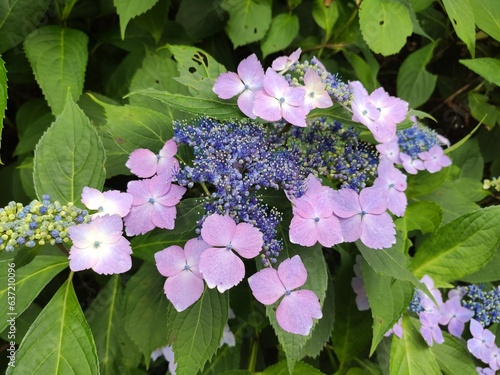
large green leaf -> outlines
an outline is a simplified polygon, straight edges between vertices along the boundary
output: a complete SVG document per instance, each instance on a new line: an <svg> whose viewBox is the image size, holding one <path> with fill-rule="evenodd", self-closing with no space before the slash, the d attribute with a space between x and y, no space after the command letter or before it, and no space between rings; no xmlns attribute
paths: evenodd
<svg viewBox="0 0 500 375"><path fill-rule="evenodd" d="M432 58L434 49L437 43L431 43L426 46L410 54L405 60L398 71L397 82L397 93L399 97L409 102L411 108L416 108L425 103L430 97L435 87L437 79L437 75L429 73L425 68Z"/></svg>
<svg viewBox="0 0 500 375"><path fill-rule="evenodd" d="M161 276L154 265L145 261L140 269L132 277L128 282L125 289L125 315L124 322L126 331L132 340L137 345L145 360L149 364L151 353L156 349L167 345L168 340L167 333L167 311L169 305L163 290L165 278Z"/></svg>
<svg viewBox="0 0 500 375"><path fill-rule="evenodd" d="M88 56L87 46L88 38L86 34L81 31L74 29L63 28L59 26L51 25L38 29L27 37L24 43L25 51L33 70L35 77L43 92L46 99L55 115L61 114L65 106L69 91L73 100L77 101L82 92Z"/></svg>
<svg viewBox="0 0 500 375"><path fill-rule="evenodd" d="M467 94L469 108L472 115L477 121L481 121L490 128L500 121L498 114L498 107L494 105L489 103L489 96L481 94L470 90Z"/></svg>
<svg viewBox="0 0 500 375"><path fill-rule="evenodd" d="M500 242L500 206L491 206L462 216L450 222L424 241L418 248L411 265L416 276L420 277L426 274L432 277L436 283L453 281L477 271L483 267L492 257Z"/></svg>
<svg viewBox="0 0 500 375"><path fill-rule="evenodd" d="M470 59L463 59L458 61L490 82L496 84L494 85L500 86L500 59L487 57L482 58Z"/></svg>
<svg viewBox="0 0 500 375"><path fill-rule="evenodd" d="M373 336L371 348L371 355L374 351L386 332L396 323L408 306L413 296L414 289L410 282L406 281L397 280L377 272L363 260L362 270L363 268L363 277L365 288L373 318Z"/></svg>
<svg viewBox="0 0 500 375"><path fill-rule="evenodd" d="M198 301L190 307L182 312L178 312L171 306L169 310L168 319L168 324L169 340L172 345L177 365L176 374L181 375L189 375L198 373L213 356L219 347L224 328L228 320L229 304L229 293L220 293L215 289L206 289Z"/></svg>
<svg viewBox="0 0 500 375"><path fill-rule="evenodd" d="M312 366L306 363L302 362L298 362L295 367L294 371L289 371L286 361L282 361L278 363L265 369L261 374L264 375L301 375L305 374L312 375L320 375L324 374L324 373Z"/></svg>
<svg viewBox="0 0 500 375"><path fill-rule="evenodd" d="M188 96L180 94L175 94L165 91L161 91L154 89L143 89L131 93L128 95L142 95L156 99L176 109L195 115L205 115L210 117L214 117L220 120L224 120L245 117L234 101L226 101L216 98L209 98Z"/></svg>
<svg viewBox="0 0 500 375"><path fill-rule="evenodd" d="M173 137L172 119L159 112L145 108L127 105L121 106L106 103L91 94L83 95L80 104L91 120L102 140L106 153L106 170L108 178L120 174L129 174L130 172L125 164L131 152L139 148L151 149L155 154L162 148L166 141Z"/></svg>
<svg viewBox="0 0 500 375"><path fill-rule="evenodd" d="M5 111L7 107L7 73L3 59L0 56L0 149L1 147L2 134L3 126L3 120L5 115ZM0 160L0 164L2 164L1 159Z"/></svg>
<svg viewBox="0 0 500 375"><path fill-rule="evenodd" d="M94 340L89 326L81 309L80 304L76 295L70 278L61 287L39 315L24 338L16 354L16 367L9 367L7 375L44 374L64 375L69 374L99 374L99 368L98 359Z"/></svg>
<svg viewBox="0 0 500 375"><path fill-rule="evenodd" d="M416 201L408 205L404 215L400 220L405 221L405 228L407 232L414 230L419 230L423 234L435 232L439 227L441 223L443 214L441 208L437 203L429 201Z"/></svg>
<svg viewBox="0 0 500 375"><path fill-rule="evenodd" d="M339 12L338 7L336 2L331 2L329 3L322 0L314 0L313 4L312 15L313 18L318 25L320 27L324 30L325 34L324 41L327 42L330 40L332 34L333 28L339 16Z"/></svg>
<svg viewBox="0 0 500 375"><path fill-rule="evenodd" d="M440 369L432 353L419 332L419 321L404 315L402 324L403 330L403 337L400 339L393 335L391 348L390 363L390 374L396 374L406 375L415 374L441 374Z"/></svg>
<svg viewBox="0 0 500 375"><path fill-rule="evenodd" d="M266 33L271 23L272 7L272 2L269 0L223 0L220 6L229 13L229 20L227 24L226 31L233 44L234 48L261 40Z"/></svg>
<svg viewBox="0 0 500 375"><path fill-rule="evenodd" d="M44 17L47 9L52 2L49 0L19 0L15 1L0 1L0 54L22 42L27 35L33 31Z"/></svg>
<svg viewBox="0 0 500 375"><path fill-rule="evenodd" d="M131 359L125 357L122 350L122 345L129 339L124 328L124 323L123 319L125 311L122 282L119 275L113 275L105 286L99 293L85 313L88 322L93 333L96 344L100 367L100 374L105 374L112 375L120 373L120 365Z"/></svg>
<svg viewBox="0 0 500 375"><path fill-rule="evenodd" d="M114 6L116 7L120 20L120 28L121 38L124 39L125 35L125 31L128 24L131 19L144 13L153 7L159 0L143 0L139 1L123 0L114 0Z"/></svg>
<svg viewBox="0 0 500 375"><path fill-rule="evenodd" d="M407 8L401 3L384 0L364 0L361 4L359 15L360 28L364 39L368 45L375 53L379 53L385 56L391 55L399 52L406 43L406 38L411 35L413 30L411 18Z"/></svg>
<svg viewBox="0 0 500 375"><path fill-rule="evenodd" d="M482 268L478 271L461 279L467 282L476 284L489 282L498 281L500 280L500 272L497 271L500 269L500 247L496 249L496 250L493 256L487 264Z"/></svg>
<svg viewBox="0 0 500 375"><path fill-rule="evenodd" d="M53 200L57 200L62 203L79 201L83 187L87 186L99 189L103 186L105 175L104 165L105 159L104 147L100 138L83 111L78 107L69 96L64 109L40 140L35 150L34 167L34 182L36 191L39 198L44 194L49 194Z"/></svg>
<svg viewBox="0 0 500 375"><path fill-rule="evenodd" d="M470 4L469 0L442 0L447 14L457 35L466 45L472 57L475 57L475 26L473 9Z"/></svg>
<svg viewBox="0 0 500 375"><path fill-rule="evenodd" d="M473 10L475 23L481 29L495 39L500 42L500 9L498 5L495 1L487 0L468 0Z"/></svg>
<svg viewBox="0 0 500 375"><path fill-rule="evenodd" d="M1 274L0 277L0 313L3 316L9 316L9 311L19 315L25 311L37 296L50 281L60 272L68 266L68 258L63 256L39 256L27 265L19 268L9 266L13 261L0 261ZM15 275L15 283L12 289L9 284L8 280L9 274L8 269L13 267ZM4 330L8 324L7 320L3 319L0 323L0 332ZM15 295L15 306L12 307L8 302L13 294Z"/></svg>
<svg viewBox="0 0 500 375"><path fill-rule="evenodd" d="M430 349L434 356L436 361L444 372L447 374L460 375L475 375L477 372L474 361L470 353L460 341L455 337L443 331L444 342L439 345L433 345Z"/></svg>
<svg viewBox="0 0 500 375"><path fill-rule="evenodd" d="M264 39L261 41L261 48L264 58L270 54L283 50L289 46L298 34L299 30L299 18L295 15L286 13L282 13L273 18L270 28Z"/></svg>

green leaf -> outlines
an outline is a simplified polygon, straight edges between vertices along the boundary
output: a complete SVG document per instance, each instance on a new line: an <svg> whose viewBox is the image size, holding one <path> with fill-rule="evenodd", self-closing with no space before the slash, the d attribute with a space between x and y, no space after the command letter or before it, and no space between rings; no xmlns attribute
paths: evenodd
<svg viewBox="0 0 500 375"><path fill-rule="evenodd" d="M497 4L493 1L487 0L469 0L471 6L473 10L475 23L481 29L493 38L500 42L500 9Z"/></svg>
<svg viewBox="0 0 500 375"><path fill-rule="evenodd" d="M476 284L489 282L498 281L500 280L500 274L498 271L500 268L500 247L496 249L496 250L493 256L487 264L482 268L478 271L461 279L461 280L465 281L469 283L474 283Z"/></svg>
<svg viewBox="0 0 500 375"><path fill-rule="evenodd" d="M245 117L238 107L236 103L231 101L226 101L216 98L195 97L178 94L174 94L166 91L161 91L153 89L145 89L130 93L129 96L136 95L142 95L159 100L164 103L169 105L173 108L195 115L204 115L216 118L219 120L225 120Z"/></svg>
<svg viewBox="0 0 500 375"><path fill-rule="evenodd" d="M99 374L98 358L95 345L90 328L81 309L80 304L77 298L70 278L61 287L39 315L24 338L16 354L16 367L9 367L6 374L13 375L36 374L34 373L59 375L74 374Z"/></svg>
<svg viewBox="0 0 500 375"><path fill-rule="evenodd" d="M224 327L227 323L229 307L229 302L228 293L220 293L215 289L211 289L205 288L204 293L197 302L187 309L181 312L177 312L172 305L169 310L168 328L169 336L169 340L172 345L177 365L176 374L181 375L188 375L195 374L204 367L206 362L210 361L220 345Z"/></svg>
<svg viewBox="0 0 500 375"><path fill-rule="evenodd" d="M436 203L429 201L416 201L409 204L405 212L404 217L400 220L404 220L406 224L406 231L418 230L423 234L435 232L441 224L443 214L440 206Z"/></svg>
<svg viewBox="0 0 500 375"><path fill-rule="evenodd" d="M6 327L0 336L7 342L14 341L19 345L21 343L29 329L38 316L42 310L40 306L33 302L21 315L16 315L15 326L15 339L10 331L10 325L7 329Z"/></svg>
<svg viewBox="0 0 500 375"><path fill-rule="evenodd" d="M390 374L441 374L440 369L430 349L425 342L419 331L420 324L417 320L404 315L402 324L403 330L403 337L400 339L393 335L391 348L390 363Z"/></svg>
<svg viewBox="0 0 500 375"><path fill-rule="evenodd" d="M406 43L406 38L411 35L413 29L411 18L407 9L403 4L382 0L364 0L361 4L359 15L360 27L363 37L370 49L385 56L391 55L399 52Z"/></svg>
<svg viewBox="0 0 500 375"><path fill-rule="evenodd" d="M264 58L270 54L276 52L283 50L289 46L298 34L299 30L299 20L297 16L289 13L282 13L273 18L270 28L264 39L261 41L261 48Z"/></svg>
<svg viewBox="0 0 500 375"><path fill-rule="evenodd" d="M409 175L407 183L408 187L406 193L408 199L420 197L431 193L446 181L451 179L451 174L456 170L453 166L450 168L444 168L437 172L432 174L426 171L422 171L415 175Z"/></svg>
<svg viewBox="0 0 500 375"><path fill-rule="evenodd" d="M150 9L156 4L158 0L143 0L139 1L123 0L114 0L114 5L116 8L119 16L120 22L120 28L121 38L125 40L125 31L128 24L131 19L144 13Z"/></svg>
<svg viewBox="0 0 500 375"><path fill-rule="evenodd" d="M313 5L312 16L318 26L322 28L325 32L325 37L324 39L327 43L330 39L332 34L333 28L339 16L338 6L336 2L332 2L328 3L323 0L314 0Z"/></svg>
<svg viewBox="0 0 500 375"><path fill-rule="evenodd" d="M47 9L52 2L49 0L41 0L37 1L29 0L19 0L15 1L2 1L0 4L0 54L6 51L22 42L26 36L32 32L44 18Z"/></svg>
<svg viewBox="0 0 500 375"><path fill-rule="evenodd" d="M363 273L363 279L373 319L373 336L370 354L372 354L388 330L394 326L403 313L408 307L414 292L414 288L409 282L397 280L377 272L364 261L362 265Z"/></svg>
<svg viewBox="0 0 500 375"><path fill-rule="evenodd" d="M85 313L88 322L93 333L96 344L100 367L100 373L112 375L120 372L118 363L126 360L121 351L121 342L124 341L126 334L123 321L124 311L123 289L121 283L121 278L117 275L113 275L107 284L99 293Z"/></svg>
<svg viewBox="0 0 500 375"><path fill-rule="evenodd" d="M5 116L5 111L7 107L7 99L8 95L7 90L7 73L3 59L0 56L0 148L1 150L1 145L3 125L3 120ZM0 160L0 164L2 164L1 158Z"/></svg>
<svg viewBox="0 0 500 375"><path fill-rule="evenodd" d="M471 70L478 74L485 79L490 82L500 87L500 59L485 57L484 58L468 59L463 59L458 61Z"/></svg>
<svg viewBox="0 0 500 375"><path fill-rule="evenodd" d="M217 2L202 0L183 0L180 4L175 19L185 30L189 36L195 40L201 40L213 35L223 29L225 22L223 22L224 18Z"/></svg>
<svg viewBox="0 0 500 375"><path fill-rule="evenodd" d="M477 374L476 366L469 351L459 342L457 338L443 331L444 342L439 345L433 345L430 349L433 354L435 359L445 374L462 375L472 375Z"/></svg>
<svg viewBox="0 0 500 375"><path fill-rule="evenodd" d="M426 274L432 277L436 283L449 282L466 276L482 268L492 257L500 242L500 233L498 229L500 225L500 206L492 206L461 216L444 226L420 245L413 259L411 266L416 276L421 277Z"/></svg>
<svg viewBox="0 0 500 375"><path fill-rule="evenodd" d="M497 114L497 109L499 108L494 105L488 103L489 99L488 96L477 93L473 91L468 91L468 102L472 116L478 121L481 121L489 127L493 127L499 120Z"/></svg>
<svg viewBox="0 0 500 375"><path fill-rule="evenodd" d="M82 92L88 56L87 46L88 38L82 31L51 25L38 29L27 37L24 43L25 52L32 67L36 79L54 115L60 114L65 106L69 91L73 100L77 101Z"/></svg>
<svg viewBox="0 0 500 375"><path fill-rule="evenodd" d="M196 230L198 220L200 220L204 212L203 204L197 199L189 198L183 200L176 206L177 210L177 216L175 222L175 229L166 231L162 230L157 232L153 231L141 236L135 236L131 241L134 256L155 264L154 255L155 253L171 245L178 245L182 247L190 239L197 237Z"/></svg>
<svg viewBox="0 0 500 375"><path fill-rule="evenodd" d="M164 293L163 289L165 278L159 274L155 265L144 262L139 270L132 277L128 282L125 289L125 315L124 319L125 329L132 340L137 346L142 354L147 364L149 363L151 354L155 349L166 346L168 342L167 331L167 318L168 302Z"/></svg>
<svg viewBox="0 0 500 375"><path fill-rule="evenodd" d="M415 12L419 12L429 7L434 1L435 0L410 0L411 5Z"/></svg>
<svg viewBox="0 0 500 375"><path fill-rule="evenodd" d="M437 79L437 75L429 73L425 68L432 58L434 49L438 43L432 43L410 54L402 64L398 72L397 81L397 93L399 97L409 102L411 108L417 108L426 102L430 97L435 87Z"/></svg>
<svg viewBox="0 0 500 375"><path fill-rule="evenodd" d="M178 82L187 87L193 97L200 97L212 99L218 99L212 89L216 79L218 78L220 74L226 72L225 67L217 62L210 54L198 48L190 46L186 46L168 45L166 48L172 53L173 57L177 63L177 68L179 72L179 77L173 78Z"/></svg>
<svg viewBox="0 0 500 375"><path fill-rule="evenodd" d="M104 167L105 157L104 147L97 133L84 113L72 100L69 96L64 109L40 140L35 150L34 167L34 180L36 192L39 199L44 194L49 194L53 200L61 202L79 202L82 189L86 186L101 189L104 183L105 173Z"/></svg>
<svg viewBox="0 0 500 375"><path fill-rule="evenodd" d="M484 159L481 153L482 151L478 141L476 138L469 139L458 148L449 154L452 161L453 165L459 167L459 173L455 181L461 178L467 178L474 179L477 181L481 181L483 177L483 173Z"/></svg>
<svg viewBox="0 0 500 375"><path fill-rule="evenodd" d="M342 52L349 63L352 67L356 76L363 84L367 91L372 91L378 87L379 87L377 80L378 69L374 69L357 53L355 53L345 48Z"/></svg>
<svg viewBox="0 0 500 375"><path fill-rule="evenodd" d="M261 375L301 375L305 374L312 375L322 375L325 374L314 367L306 363L302 362L297 362L294 370L290 372L287 366L287 361L282 361L272 366L268 367L262 371Z"/></svg>
<svg viewBox="0 0 500 375"><path fill-rule="evenodd" d="M254 42L261 40L265 35L271 23L272 9L272 2L269 0L222 0L221 7L229 13L229 20L226 27L226 32L235 48Z"/></svg>
<svg viewBox="0 0 500 375"><path fill-rule="evenodd" d="M149 149L156 153L162 148L167 140L173 137L172 119L159 112L145 108L127 105L123 106L113 105L100 100L90 93L82 97L81 105L90 118L102 140L106 153L106 170L108 178L117 175L131 173L125 165L131 152L139 148Z"/></svg>
<svg viewBox="0 0 500 375"><path fill-rule="evenodd" d="M465 43L472 57L475 57L475 26L472 7L468 0L442 0L447 14L458 37Z"/></svg>
<svg viewBox="0 0 500 375"><path fill-rule="evenodd" d="M25 266L17 269L16 266L10 267L13 262L12 260L0 261L1 274L0 275L0 314L8 317L10 312L14 312L18 315L25 311L47 284L58 274L68 266L68 258L63 256L38 256L32 262ZM9 288L10 281L8 279L12 273L15 273L15 283L14 288ZM12 310L9 303L13 292L15 295L15 308ZM8 324L7 320L3 319L0 323L0 332L4 330ZM13 268L14 272L9 272L9 268Z"/></svg>

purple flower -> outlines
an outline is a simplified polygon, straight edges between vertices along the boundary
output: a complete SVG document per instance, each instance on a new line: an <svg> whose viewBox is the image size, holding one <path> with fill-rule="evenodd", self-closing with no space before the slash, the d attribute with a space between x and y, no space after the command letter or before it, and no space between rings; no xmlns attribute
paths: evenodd
<svg viewBox="0 0 500 375"><path fill-rule="evenodd" d="M243 278L245 274L245 270L243 262L234 252L245 258L249 259L253 258L259 254L263 245L263 235L259 230L250 224L246 223L241 223L237 224L231 217L216 214L212 214L205 219L201 229L201 235L204 241L211 246L200 255L199 269L209 288L217 288L221 293L231 288L239 283Z"/></svg>
<svg viewBox="0 0 500 375"><path fill-rule="evenodd" d="M250 118L255 119L256 117L253 111L254 105L255 93L262 89L264 76L264 71L261 64L254 53L241 61L237 68L238 74L231 72L224 73L219 76L214 84L213 91L222 99L228 99L240 94L237 101L238 106L243 113Z"/></svg>
<svg viewBox="0 0 500 375"><path fill-rule="evenodd" d="M397 337L401 339L403 334L402 322L402 318L400 318L394 325L394 326L385 333L384 336L388 337L389 336L392 334L396 335Z"/></svg>
<svg viewBox="0 0 500 375"><path fill-rule="evenodd" d="M117 274L127 272L131 267L132 263L131 258L132 250L129 241L123 237L122 233L123 229L123 222L119 215L107 215L95 217L91 222L68 227L69 238L74 242L69 252L70 268L73 271L79 271L92 268L97 274Z"/></svg>
<svg viewBox="0 0 500 375"><path fill-rule="evenodd" d="M470 331L473 337L467 341L467 347L470 352L477 358L481 360L486 363L490 362L490 357L492 348L494 348L495 335L490 331L488 329L484 329L480 323L476 319L471 319L470 324Z"/></svg>
<svg viewBox="0 0 500 375"><path fill-rule="evenodd" d="M333 212L333 202L330 197L333 193L333 189L321 186L320 181L311 175L307 178L308 185L308 189L305 194L298 198L292 199L293 207L293 217L291 221L289 234L290 242L309 247L314 245L318 242L325 247L331 247L336 244L342 242L342 234L340 224L338 219Z"/></svg>
<svg viewBox="0 0 500 375"><path fill-rule="evenodd" d="M425 168L423 163L422 160L418 159L419 158L414 159L409 155L405 153L400 153L399 156L403 167L406 171L407 173L412 174L417 174L419 170L424 170Z"/></svg>
<svg viewBox="0 0 500 375"><path fill-rule="evenodd" d="M400 152L399 145L397 139L391 141L382 143L375 146L377 150L380 154L380 158L383 159L387 159L396 164L401 164L400 156L399 158Z"/></svg>
<svg viewBox="0 0 500 375"><path fill-rule="evenodd" d="M370 309L369 302L366 293L362 272L362 257L358 254L355 259L356 259L356 263L354 264L353 268L355 275L351 282L351 286L356 295L355 300L358 310L362 311Z"/></svg>
<svg viewBox="0 0 500 375"><path fill-rule="evenodd" d="M431 313L438 314L440 308L443 304L443 301L441 293L439 289L435 288L433 279L429 275L424 275L420 281L427 287L429 291L432 295L437 303L437 305L424 292L420 292L420 298L421 304L425 311Z"/></svg>
<svg viewBox="0 0 500 375"><path fill-rule="evenodd" d="M279 265L278 270L271 268L265 268L248 278L248 282L255 298L260 302L266 305L272 305L283 297L276 311L276 315L277 321L281 328L290 333L299 334L305 336L309 334L313 325L313 318L320 319L322 315L320 303L315 293L309 290L293 290L302 286L307 281L307 271L298 255L296 255L290 259L286 259Z"/></svg>
<svg viewBox="0 0 500 375"><path fill-rule="evenodd" d="M490 350L490 358L488 362L491 369L495 371L499 370L500 368L500 348L495 345L493 345L493 346Z"/></svg>
<svg viewBox="0 0 500 375"><path fill-rule="evenodd" d="M112 215L116 214L122 217L126 216L129 212L132 204L133 199L132 195L115 190L113 190L102 192L96 189L88 187L84 187L82 191L82 203L89 209L99 211L90 217L94 218L97 216Z"/></svg>
<svg viewBox="0 0 500 375"><path fill-rule="evenodd" d="M439 324L444 325L448 325L448 329L449 333L455 336L460 338L463 332L465 323L469 321L473 316L474 312L466 308L461 305L460 299L456 298L449 299L440 307L439 312L440 313Z"/></svg>
<svg viewBox="0 0 500 375"><path fill-rule="evenodd" d="M205 249L210 248L210 246L202 240L196 238L187 241L183 249L176 245L170 246L156 253L155 256L156 265L160 273L167 278L164 285L164 289L166 296L171 302L177 311L183 311L197 301L202 295L204 288L203 278L198 268L200 256Z"/></svg>
<svg viewBox="0 0 500 375"><path fill-rule="evenodd" d="M293 52L290 56L282 56L275 59L272 63L272 69L281 74L287 71L290 67L292 65L299 60L301 53L301 48L299 48Z"/></svg>
<svg viewBox="0 0 500 375"><path fill-rule="evenodd" d="M177 363L175 363L174 354L172 348L172 346L164 346L166 347L159 348L154 351L151 355L152 360L154 361L162 355L163 355L168 362L168 368L171 375L176 375L176 373Z"/></svg>
<svg viewBox="0 0 500 375"><path fill-rule="evenodd" d="M423 164L426 170L432 173L437 172L443 168L451 165L451 161L448 156L445 155L442 148L437 145L435 145L425 152L418 153L419 158L423 160Z"/></svg>
<svg viewBox="0 0 500 375"><path fill-rule="evenodd" d="M143 234L157 227L165 229L173 229L175 225L176 211L175 205L179 202L186 190L186 188L171 183L171 179L167 178L166 174L161 174L145 180L130 181L127 186L127 192L134 197L131 210L128 215L124 218L126 229L126 234L129 236Z"/></svg>
<svg viewBox="0 0 500 375"><path fill-rule="evenodd" d="M387 201L388 209L394 214L398 216L403 216L407 205L407 198L404 192L407 188L406 175L405 175L393 165L391 161L387 159L382 159L377 169L378 173L378 176L375 180L373 186L387 191Z"/></svg>
<svg viewBox="0 0 500 375"><path fill-rule="evenodd" d="M396 97L391 96L381 87L371 92L369 101L376 107L379 112L378 122L385 128L390 128L394 127L405 119L408 111L408 103ZM394 134L395 136L395 129Z"/></svg>
<svg viewBox="0 0 500 375"><path fill-rule="evenodd" d="M166 173L169 178L179 170L179 163L175 157L177 150L177 144L172 140L168 140L157 155L147 149L135 149L130 155L125 165L130 169L132 173L141 178L147 178L157 174Z"/></svg>
<svg viewBox="0 0 500 375"><path fill-rule="evenodd" d="M434 341L435 342L441 345L444 341L441 329L439 327L438 323L439 315L434 313L424 311L419 314L419 318L421 323L420 331L423 337L429 346L433 346Z"/></svg>
<svg viewBox="0 0 500 375"><path fill-rule="evenodd" d="M304 103L305 91L303 87L291 87L283 76L280 75L270 68L268 68L265 75L263 85L263 90L256 92L253 111L255 115L267 121L278 121L283 118L291 124L301 127L306 127L306 116L308 111Z"/></svg>
<svg viewBox="0 0 500 375"><path fill-rule="evenodd" d="M367 246L374 249L387 248L392 246L396 241L396 236L395 226L390 215L386 212L387 206L387 192L374 186L362 189L359 194L355 191L349 188L341 189L331 195L334 202L334 212L339 219L342 230L344 241L349 242L355 241L359 239Z"/></svg>
<svg viewBox="0 0 500 375"><path fill-rule="evenodd" d="M326 89L326 84L322 82L321 78L317 72L309 68L304 75L304 88L306 92L304 100L306 109L309 111L315 108L326 108L331 107L333 103Z"/></svg>

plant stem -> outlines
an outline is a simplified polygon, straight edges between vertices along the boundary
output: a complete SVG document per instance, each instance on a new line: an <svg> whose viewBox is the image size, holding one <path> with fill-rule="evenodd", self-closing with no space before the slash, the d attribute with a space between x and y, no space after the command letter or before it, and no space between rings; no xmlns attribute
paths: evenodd
<svg viewBox="0 0 500 375"><path fill-rule="evenodd" d="M255 370L256 363L257 359L258 349L259 340L258 342L258 337L255 337L252 343L252 346L249 361L248 369L252 374Z"/></svg>

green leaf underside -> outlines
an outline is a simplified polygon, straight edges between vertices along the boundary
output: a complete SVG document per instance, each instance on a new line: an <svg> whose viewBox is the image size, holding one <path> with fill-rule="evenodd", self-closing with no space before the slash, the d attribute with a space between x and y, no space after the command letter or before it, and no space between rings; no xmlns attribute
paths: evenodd
<svg viewBox="0 0 500 375"><path fill-rule="evenodd" d="M37 194L40 200L43 194L49 194L52 200L57 200L63 204L70 202L76 202L80 200L82 189L86 186L101 189L104 183L105 173L104 167L105 159L104 147L96 131L90 124L89 120L81 109L69 97L64 110L61 114L41 138L35 150L34 169L34 181Z"/></svg>
<svg viewBox="0 0 500 375"><path fill-rule="evenodd" d="M63 256L38 256L26 266L16 269L16 279L15 286L16 302L14 312L18 315L25 311L37 296L50 281L59 273L68 266L68 258ZM0 279L0 285L3 289L0 289L0 313L4 316L8 316L8 313L14 311L9 309L8 298L8 265L9 261L1 261L0 265L2 272ZM4 330L8 324L5 318L0 324L0 332Z"/></svg>
<svg viewBox="0 0 500 375"><path fill-rule="evenodd" d="M359 15L360 28L364 39L371 49L376 53L380 53L385 56L391 55L399 52L406 42L406 38L411 35L413 30L411 18L407 9L404 5L397 2L392 2L384 0L364 0L361 4Z"/></svg>
<svg viewBox="0 0 500 375"><path fill-rule="evenodd" d="M213 356L219 347L225 325L227 324L229 307L229 293L220 293L215 289L206 289L198 301L187 309L181 312L177 312L171 305L168 316L168 324L169 340L172 346L177 365L176 374L181 375L189 375L198 373Z"/></svg>
<svg viewBox="0 0 500 375"><path fill-rule="evenodd" d="M10 375L41 374L53 374L57 375L76 374L99 374L98 358L95 345L90 328L81 309L80 304L76 296L71 280L67 280L60 288L43 310L33 324L22 342L16 354L16 367L9 367L6 373Z"/></svg>
<svg viewBox="0 0 500 375"><path fill-rule="evenodd" d="M459 217L443 227L421 244L412 262L412 267L415 274L420 277L426 274L432 277L437 283L453 281L477 271L483 267L492 257L500 242L500 233L497 229L500 225L500 206L491 206Z"/></svg>
<svg viewBox="0 0 500 375"><path fill-rule="evenodd" d="M88 38L86 34L79 30L59 27L51 25L38 29L27 37L24 43L24 49L32 67L36 79L41 88L46 99L54 114L58 115L63 111L69 91L73 100L77 101L82 92L88 57L88 52L87 48Z"/></svg>

